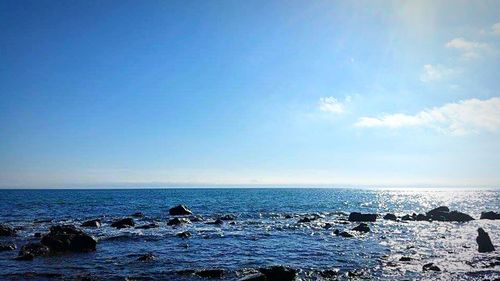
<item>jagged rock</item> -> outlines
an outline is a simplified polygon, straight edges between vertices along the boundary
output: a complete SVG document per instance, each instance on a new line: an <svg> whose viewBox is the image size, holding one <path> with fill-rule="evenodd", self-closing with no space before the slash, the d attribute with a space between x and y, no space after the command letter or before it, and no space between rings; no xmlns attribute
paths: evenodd
<svg viewBox="0 0 500 281"><path fill-rule="evenodd" d="M173 218L168 221L167 225L172 226L184 224L190 223L190 220L186 218Z"/></svg>
<svg viewBox="0 0 500 281"><path fill-rule="evenodd" d="M493 211L489 211L487 212L482 212L480 218L481 219L498 220L500 219L500 213L497 213Z"/></svg>
<svg viewBox="0 0 500 281"><path fill-rule="evenodd" d="M155 223L151 223L149 224L138 226L136 226L135 229L145 229L158 228L159 226L159 225Z"/></svg>
<svg viewBox="0 0 500 281"><path fill-rule="evenodd" d="M17 248L15 244L11 243L3 243L1 244L0 245L0 252L5 251L11 251L16 249Z"/></svg>
<svg viewBox="0 0 500 281"><path fill-rule="evenodd" d="M146 253L148 254L141 255L138 259L137 257L137 261L145 262L149 261L153 261L155 258L154 254L150 253Z"/></svg>
<svg viewBox="0 0 500 281"><path fill-rule="evenodd" d="M183 205L179 205L174 207L168 210L170 215L178 216L187 215L191 215L192 213L188 208L187 206Z"/></svg>
<svg viewBox="0 0 500 281"><path fill-rule="evenodd" d="M45 256L49 255L50 251L49 247L40 243L29 243L23 246L22 246L19 252L19 257L24 256L30 255L35 256Z"/></svg>
<svg viewBox="0 0 500 281"><path fill-rule="evenodd" d="M203 269L205 270L200 270L195 272L195 274L201 277L212 278L220 278L224 275L225 271L224 269Z"/></svg>
<svg viewBox="0 0 500 281"><path fill-rule="evenodd" d="M50 232L42 237L41 243L49 248L51 252L64 252L68 251L73 252L86 252L95 251L97 242L93 238L82 231L78 229L72 225L59 225L50 227Z"/></svg>
<svg viewBox="0 0 500 281"><path fill-rule="evenodd" d="M370 229L367 224L363 223L360 224L352 229L354 231L362 232L365 233L370 232Z"/></svg>
<svg viewBox="0 0 500 281"><path fill-rule="evenodd" d="M191 233L189 231L185 231L183 232L177 233L176 236L181 238L186 239L190 237L191 237Z"/></svg>
<svg viewBox="0 0 500 281"><path fill-rule="evenodd" d="M377 214L364 214L357 212L351 212L348 218L349 221L354 221L371 222L375 222L377 217Z"/></svg>
<svg viewBox="0 0 500 281"><path fill-rule="evenodd" d="M294 269L288 267L282 266L271 266L273 267L264 268L260 268L259 271L265 275L268 281L269 280L291 281L294 280L297 273L298 272Z"/></svg>
<svg viewBox="0 0 500 281"><path fill-rule="evenodd" d="M0 236L15 236L16 234L16 230L13 228L9 226L2 224L0 224Z"/></svg>
<svg viewBox="0 0 500 281"><path fill-rule="evenodd" d="M485 232L482 228L478 228L478 235L476 239L478 246L478 250L480 253L491 252L495 251L495 249L487 232Z"/></svg>
<svg viewBox="0 0 500 281"><path fill-rule="evenodd" d="M393 221L397 220L397 219L396 215L389 213L387 214L383 217L383 219L388 220L393 220Z"/></svg>
<svg viewBox="0 0 500 281"><path fill-rule="evenodd" d="M95 220L90 220L86 221L81 224L82 227L93 227L97 228L101 227L101 223L100 219L93 219Z"/></svg>
<svg viewBox="0 0 500 281"><path fill-rule="evenodd" d="M133 219L131 218L125 218L114 221L111 225L111 227L114 227L118 229L126 228L130 227L134 227L135 225L135 223Z"/></svg>
<svg viewBox="0 0 500 281"><path fill-rule="evenodd" d="M441 269L433 263L428 263L424 265L423 266L423 271L441 271Z"/></svg>
<svg viewBox="0 0 500 281"><path fill-rule="evenodd" d="M144 214L141 212L136 212L131 215L133 217L140 218L144 217Z"/></svg>
<svg viewBox="0 0 500 281"><path fill-rule="evenodd" d="M220 219L226 221L232 221L236 219L236 216L235 216L231 214L226 214L228 215L225 215L219 218Z"/></svg>

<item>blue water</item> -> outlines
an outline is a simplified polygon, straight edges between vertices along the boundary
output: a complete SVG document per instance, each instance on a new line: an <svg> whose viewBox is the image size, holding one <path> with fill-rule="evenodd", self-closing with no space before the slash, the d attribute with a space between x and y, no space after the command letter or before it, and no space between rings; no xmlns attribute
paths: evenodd
<svg viewBox="0 0 500 281"><path fill-rule="evenodd" d="M169 280L197 280L202 278L191 275L178 275L176 271L188 269L219 268L227 269L224 280L235 280L244 275L243 269L281 264L297 268L301 280L324 280L316 272L326 269L339 269L339 279L345 279L348 271L362 272L364 278L386 280L418 279L467 280L500 277L498 265L487 267L488 263L497 258L500 245L500 221L479 220L480 213L487 210L500 211L500 190L428 189L276 189L178 189L74 190L0 190L0 222L19 228L17 237L0 237L0 242L15 242L18 248L30 241L38 241L33 236L35 232L47 232L51 225L61 223L79 225L83 220L98 218L103 219L103 227L96 229L83 229L98 240L97 251L93 253L65 254L47 257L38 257L29 262L14 261L17 251L0 252L0 280L48 279L55 278L44 273L56 273L69 280L78 276L94 276L106 280L122 280L126 277ZM400 215L424 212L441 205L472 215L477 220L466 223L434 222L394 222L381 219L369 224L372 232L351 238L343 238L333 235L333 229L349 230L358 224L345 222L348 212L355 211L383 214L389 212ZM178 227L167 226L169 208L181 203L188 205L195 215L201 215L207 222L223 214L235 214L237 218L234 224L226 223L221 227L198 222ZM114 219L128 216L139 211L145 214L145 218L135 219L136 225L157 222L161 227L147 230L133 229L116 229L109 226ZM483 227L489 234L498 250L494 253L478 254L475 240L478 227ZM442 268L442 273L422 272L422 264L433 262ZM320 214L320 220L302 224L296 222L306 214ZM152 252L157 258L151 262L136 262L138 255ZM180 239L174 234L187 230L194 235L189 239ZM413 258L411 262L399 262L401 255ZM327 221L335 225L329 229L322 228ZM52 222L35 222L51 218Z"/></svg>

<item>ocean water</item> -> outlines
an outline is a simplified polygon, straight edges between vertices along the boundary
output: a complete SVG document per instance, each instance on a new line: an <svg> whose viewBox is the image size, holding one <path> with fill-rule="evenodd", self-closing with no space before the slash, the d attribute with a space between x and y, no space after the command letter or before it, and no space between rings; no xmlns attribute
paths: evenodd
<svg viewBox="0 0 500 281"><path fill-rule="evenodd" d="M304 188L192 189L179 188L175 189L80 190L0 190L0 222L19 228L17 237L0 237L0 242L14 242L18 248L30 241L39 241L33 236L35 232L47 232L50 226L56 224L73 224L79 226L84 220L100 218L104 225L98 229L81 228L98 240L97 252L65 254L47 257L38 257L31 261L13 261L18 251L0 252L0 280L32 280L55 279L71 280L80 276L91 276L105 280L205 280L194 275L180 275L178 271L192 269L221 268L227 270L222 280L236 280L244 275L243 270L281 264L295 268L299 271L298 280L327 280L317 273L326 269L339 269L338 280L348 279L348 271L360 273L360 279L381 280L477 280L500 278L500 266L493 264L499 261L500 237L500 220L479 220L480 213L487 210L500 211L500 190L430 189L372 189ZM469 214L477 220L465 223L445 222L390 221L381 219L388 212L400 215L425 212L442 205ZM202 221L176 227L167 226L169 208L184 203L197 215L201 215L207 222L221 215L232 214L237 217L234 223L227 222L221 226L209 225ZM350 238L339 237L333 234L334 229L349 230L358 224L345 222L350 211L382 214L375 223L368 223L371 232ZM144 230L131 228L118 230L109 226L114 219L128 216L141 211L146 217L134 219L137 226L156 221L161 227ZM483 227L489 234L497 248L496 252L485 254L478 253L476 239L478 227ZM431 262L441 267L441 272L423 272L422 265ZM138 255L153 253L157 259L149 262L137 262ZM320 219L307 223L297 223L301 217L318 214ZM192 233L191 239L181 239L174 234L187 230ZM399 262L401 256L413 258L408 262ZM322 227L328 222L334 225L328 229Z"/></svg>

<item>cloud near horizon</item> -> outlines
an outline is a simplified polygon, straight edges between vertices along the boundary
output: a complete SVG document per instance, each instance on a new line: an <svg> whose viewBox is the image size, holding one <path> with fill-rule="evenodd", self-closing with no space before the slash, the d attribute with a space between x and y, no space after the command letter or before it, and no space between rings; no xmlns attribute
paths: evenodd
<svg viewBox="0 0 500 281"><path fill-rule="evenodd" d="M456 103L449 103L442 106L429 109L425 109L413 115L398 113L384 115L380 117L361 117L355 124L356 127L364 128L377 127L384 127L394 129L405 127L429 127L441 132L448 133L454 135L464 135L472 133L489 132L497 132L500 128L500 97L494 97L486 100L473 99L463 100Z"/></svg>

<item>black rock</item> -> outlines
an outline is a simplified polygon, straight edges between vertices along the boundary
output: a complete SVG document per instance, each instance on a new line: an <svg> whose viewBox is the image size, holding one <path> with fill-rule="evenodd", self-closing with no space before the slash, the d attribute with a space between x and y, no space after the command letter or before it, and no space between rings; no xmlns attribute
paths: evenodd
<svg viewBox="0 0 500 281"><path fill-rule="evenodd" d="M480 218L481 219L498 220L500 219L500 213L497 213L493 211L489 211L487 212L482 212Z"/></svg>
<svg viewBox="0 0 500 281"><path fill-rule="evenodd" d="M0 236L15 236L16 234L16 230L13 228L9 226L2 224L0 224Z"/></svg>
<svg viewBox="0 0 500 281"><path fill-rule="evenodd" d="M155 258L154 254L150 253L148 253L143 255L138 258L137 257L137 261L147 262L148 261L153 261Z"/></svg>
<svg viewBox="0 0 500 281"><path fill-rule="evenodd" d="M191 237L191 233L189 231L185 231L183 232L177 233L176 236L181 238L186 239L190 237Z"/></svg>
<svg viewBox="0 0 500 281"><path fill-rule="evenodd" d="M37 238L41 238L42 237L42 233L38 232L36 232L35 234L34 232L34 237Z"/></svg>
<svg viewBox="0 0 500 281"><path fill-rule="evenodd" d="M198 215L192 215L194 216L190 216L188 217L191 222L199 222L203 221L203 217L202 217Z"/></svg>
<svg viewBox="0 0 500 281"><path fill-rule="evenodd" d="M324 229L329 229L333 227L334 225L331 223L325 223L323 226Z"/></svg>
<svg viewBox="0 0 500 281"><path fill-rule="evenodd" d="M402 257L398 260L400 261L407 262L405 261L410 261L413 259L409 257Z"/></svg>
<svg viewBox="0 0 500 281"><path fill-rule="evenodd" d="M300 223L308 223L314 220L308 217L304 217L302 218L297 222Z"/></svg>
<svg viewBox="0 0 500 281"><path fill-rule="evenodd" d="M232 221L236 219L236 216L235 216L231 214L226 214L228 215L225 215L219 218L220 219L226 221Z"/></svg>
<svg viewBox="0 0 500 281"><path fill-rule="evenodd" d="M120 229L124 228L133 227L135 226L135 223L133 219L131 218L124 218L114 221L111 225L111 227L114 227Z"/></svg>
<svg viewBox="0 0 500 281"><path fill-rule="evenodd" d="M195 273L195 270L190 269L186 269L184 270L180 270L176 271L177 274L182 275L191 275Z"/></svg>
<svg viewBox="0 0 500 281"><path fill-rule="evenodd" d="M50 250L47 246L40 243L29 243L23 246L22 246L20 250L18 255L21 256L25 256L29 255L36 256L46 256L50 254Z"/></svg>
<svg viewBox="0 0 500 281"><path fill-rule="evenodd" d="M404 215L401 219L401 220L406 221L414 220L414 218L409 215Z"/></svg>
<svg viewBox="0 0 500 281"><path fill-rule="evenodd" d="M174 216L181 215L191 215L192 213L188 208L187 206L183 205L179 205L174 207L168 210L170 215L176 215Z"/></svg>
<svg viewBox="0 0 500 281"><path fill-rule="evenodd" d="M133 217L140 218L144 217L144 214L141 212L135 212L137 213L133 213L131 216Z"/></svg>
<svg viewBox="0 0 500 281"><path fill-rule="evenodd" d="M491 252L495 251L495 249L487 232L485 232L482 228L478 228L478 235L476 239L478 246L478 250L480 253Z"/></svg>
<svg viewBox="0 0 500 281"><path fill-rule="evenodd" d="M441 269L437 266L432 263L428 263L424 265L423 266L423 271L441 271Z"/></svg>
<svg viewBox="0 0 500 281"><path fill-rule="evenodd" d="M186 218L173 218L168 221L167 225L172 226L184 224L190 223L190 220Z"/></svg>
<svg viewBox="0 0 500 281"><path fill-rule="evenodd" d="M27 254L20 255L14 258L14 260L21 261L32 261L34 259L34 255L29 253Z"/></svg>
<svg viewBox="0 0 500 281"><path fill-rule="evenodd" d="M151 223L149 224L138 226L136 226L135 229L145 229L158 228L159 226L159 225L155 223Z"/></svg>
<svg viewBox="0 0 500 281"><path fill-rule="evenodd" d="M444 206L442 206L429 211L426 215L427 219L435 221L446 221L465 222L469 221L474 220L470 215L456 211L450 211L448 207Z"/></svg>
<svg viewBox="0 0 500 281"><path fill-rule="evenodd" d="M11 251L16 249L17 248L15 244L11 243L3 243L1 244L0 245L0 252L5 251Z"/></svg>
<svg viewBox="0 0 500 281"><path fill-rule="evenodd" d="M268 279L266 277L263 273L257 272L259 273L254 273L243 277L237 280L240 281L268 281Z"/></svg>
<svg viewBox="0 0 500 281"><path fill-rule="evenodd" d="M264 268L260 268L259 271L265 275L268 281L269 280L291 281L294 280L297 273L298 272L294 269L288 267L282 266L271 266L273 267Z"/></svg>
<svg viewBox="0 0 500 281"><path fill-rule="evenodd" d="M389 213L387 214L383 217L383 219L388 220L395 220L393 221L397 220L397 219L396 215Z"/></svg>
<svg viewBox="0 0 500 281"><path fill-rule="evenodd" d="M343 231L343 232L338 233L338 237L339 236L346 238L348 238L355 237L353 235L347 232Z"/></svg>
<svg viewBox="0 0 500 281"><path fill-rule="evenodd" d="M41 243L49 248L51 252L88 252L95 251L97 242L93 238L82 231L78 229L72 225L58 225L50 227L50 232L42 237Z"/></svg>
<svg viewBox="0 0 500 281"><path fill-rule="evenodd" d="M220 278L224 275L225 271L224 269L203 269L205 270L200 270L195 272L195 274L201 277L210 278Z"/></svg>
<svg viewBox="0 0 500 281"><path fill-rule="evenodd" d="M93 227L97 228L101 227L101 223L100 219L93 219L95 220L90 220L86 221L81 224L82 227Z"/></svg>
<svg viewBox="0 0 500 281"><path fill-rule="evenodd" d="M365 233L370 232L370 229L367 224L363 223L360 224L352 229L354 231L363 232Z"/></svg>
<svg viewBox="0 0 500 281"><path fill-rule="evenodd" d="M426 215L422 214L418 214L415 218L416 221L428 221L429 219Z"/></svg>
<svg viewBox="0 0 500 281"><path fill-rule="evenodd" d="M377 217L377 214L364 214L357 212L351 212L348 218L349 221L354 221L371 222L375 222Z"/></svg>
<svg viewBox="0 0 500 281"><path fill-rule="evenodd" d="M338 269L325 269L327 270L323 270L320 272L320 276L324 278L328 278L329 279L334 278L338 275L339 271Z"/></svg>
<svg viewBox="0 0 500 281"><path fill-rule="evenodd" d="M431 217L439 214L445 212L443 213L447 213L451 211L450 210L447 206L441 206L436 208L431 210L432 211L427 212L427 216L429 216Z"/></svg>

